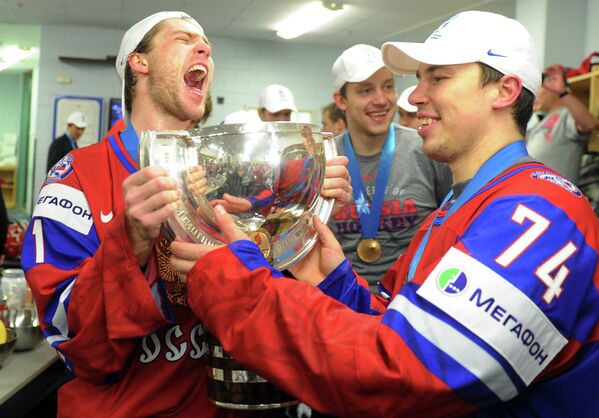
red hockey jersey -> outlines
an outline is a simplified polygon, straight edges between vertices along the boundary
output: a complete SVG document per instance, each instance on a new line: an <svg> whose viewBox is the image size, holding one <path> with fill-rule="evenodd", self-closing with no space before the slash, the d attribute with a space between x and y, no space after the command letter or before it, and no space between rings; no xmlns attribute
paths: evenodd
<svg viewBox="0 0 599 418"><path fill-rule="evenodd" d="M406 252L382 280L391 302L372 297L364 287L359 286L348 262L342 263L317 289L285 277L267 264L253 243L238 240L201 258L187 277L190 306L232 355L298 398L322 412L344 417L443 417L472 415L482 417L574 416L591 418L599 408L596 379L599 368L599 273L598 268L599 222L584 196L572 184L541 164L523 164L508 170L487 185L443 223L434 226L412 281L407 281L410 264L429 226L444 215L429 217Z"/></svg>

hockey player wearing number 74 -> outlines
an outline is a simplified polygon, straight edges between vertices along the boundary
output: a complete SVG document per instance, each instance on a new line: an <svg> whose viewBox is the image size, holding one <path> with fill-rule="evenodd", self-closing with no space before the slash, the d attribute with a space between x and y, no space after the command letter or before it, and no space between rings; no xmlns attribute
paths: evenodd
<svg viewBox="0 0 599 418"><path fill-rule="evenodd" d="M599 409L596 378L599 373L599 236L599 222L582 193L569 181L528 155L522 139L541 83L541 66L530 33L517 21L495 14L468 10L447 20L423 43L389 42L381 48L386 66L396 73L416 72L419 83L408 100L417 107L424 154L448 164L453 174L453 191L438 211L427 218L404 254L381 280L387 299L371 296L356 278L329 229L316 221L320 246L292 269L293 274L302 281L318 285L319 289L285 278L269 265L221 207L216 209L218 223L233 242L219 249L173 244L175 268L186 272L190 305L232 356L315 409L330 415L350 417L451 417L455 416L500 417L593 417Z"/></svg>

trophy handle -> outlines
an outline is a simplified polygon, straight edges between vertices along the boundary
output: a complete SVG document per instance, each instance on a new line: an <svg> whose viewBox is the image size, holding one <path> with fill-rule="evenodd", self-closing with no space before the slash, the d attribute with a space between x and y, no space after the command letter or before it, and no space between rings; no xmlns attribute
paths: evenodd
<svg viewBox="0 0 599 418"><path fill-rule="evenodd" d="M320 132L323 139L323 148L326 162L337 156L336 143L332 132ZM330 206L331 206L326 218L328 219L334 203L334 198L324 198L325 200L330 201Z"/></svg>

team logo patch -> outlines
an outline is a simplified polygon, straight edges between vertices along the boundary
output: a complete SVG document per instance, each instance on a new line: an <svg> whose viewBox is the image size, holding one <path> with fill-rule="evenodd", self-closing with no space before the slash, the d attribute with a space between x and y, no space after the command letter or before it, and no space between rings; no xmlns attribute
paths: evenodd
<svg viewBox="0 0 599 418"><path fill-rule="evenodd" d="M577 197L581 197L582 195L581 191L570 181L554 173L546 171L536 171L531 174L531 178L543 180L548 181L557 185L563 188L571 193Z"/></svg>
<svg viewBox="0 0 599 418"><path fill-rule="evenodd" d="M459 268L452 267L444 270L438 275L437 280L437 285L440 291L450 296L455 296L459 295L465 291L468 286L468 278L464 271Z"/></svg>
<svg viewBox="0 0 599 418"><path fill-rule="evenodd" d="M67 155L57 162L50 170L47 175L46 183L54 183L61 180L65 178L73 171L72 167L72 163L74 159L71 154L67 154Z"/></svg>

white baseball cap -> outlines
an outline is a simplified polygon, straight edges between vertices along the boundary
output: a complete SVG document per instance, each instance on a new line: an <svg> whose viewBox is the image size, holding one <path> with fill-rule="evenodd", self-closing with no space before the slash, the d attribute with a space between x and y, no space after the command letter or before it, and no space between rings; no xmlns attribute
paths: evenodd
<svg viewBox="0 0 599 418"><path fill-rule="evenodd" d="M335 89L339 90L348 82L361 82L367 79L377 71L385 66L381 54L381 50L373 46L362 44L357 44L345 50L337 59L333 65L332 70L333 84Z"/></svg>
<svg viewBox="0 0 599 418"><path fill-rule="evenodd" d="M199 23L184 12L176 11L164 11L153 14L147 17L133 25L123 36L119 51L115 62L115 66L120 79L122 83L122 101L123 115L127 116L124 93L124 75L127 62L130 55L137 47L146 34L162 21L174 18L186 19L197 26L202 34L204 34L203 29Z"/></svg>
<svg viewBox="0 0 599 418"><path fill-rule="evenodd" d="M416 84L405 89L398 98L397 105L407 112L411 113L415 113L419 109L415 106L409 103L408 98L410 94L414 91L417 86Z"/></svg>
<svg viewBox="0 0 599 418"><path fill-rule="evenodd" d="M466 11L449 18L422 43L402 42L387 42L382 47L382 58L386 66L396 74L414 73L420 63L432 65L450 65L481 62L504 74L514 74L520 78L524 87L536 96L540 90L542 69L534 40L528 31L520 22L498 14L478 11Z"/></svg>
<svg viewBox="0 0 599 418"><path fill-rule="evenodd" d="M82 112L78 111L71 113L68 117L67 121L67 125L74 125L79 128L86 128L87 124L85 116Z"/></svg>
<svg viewBox="0 0 599 418"><path fill-rule="evenodd" d="M294 111L298 111L294 103L294 98L290 90L284 86L276 84L273 84L266 87L261 93L259 99L258 108L265 108L268 112L273 113L288 109Z"/></svg>

